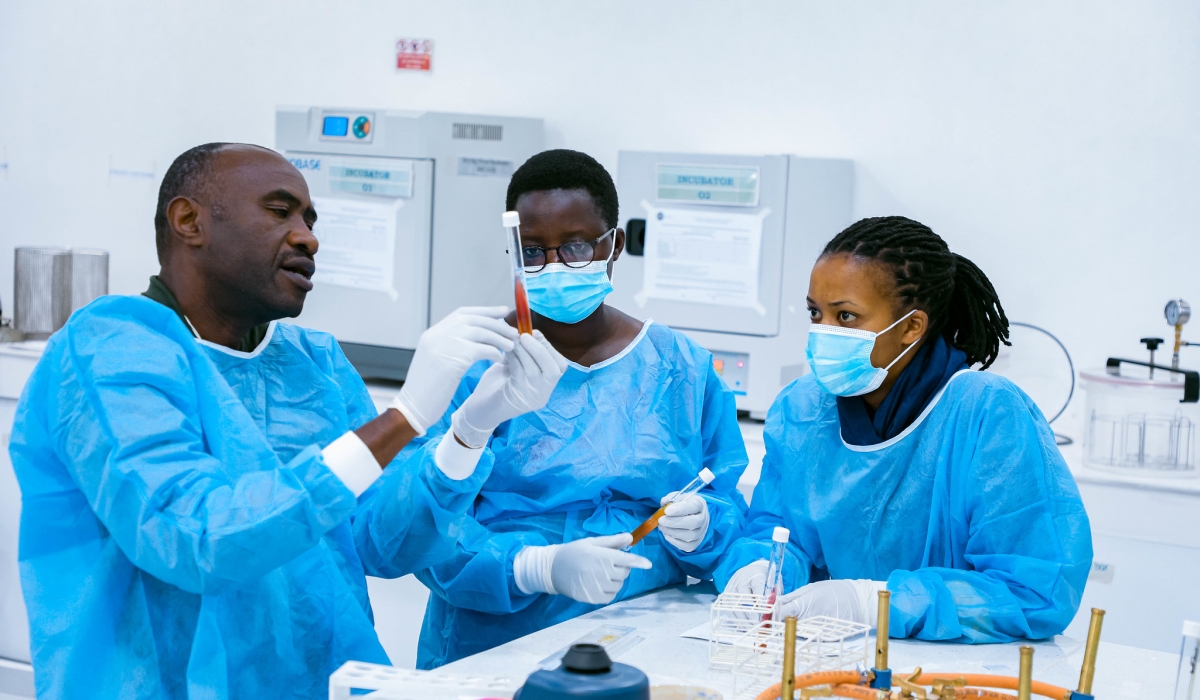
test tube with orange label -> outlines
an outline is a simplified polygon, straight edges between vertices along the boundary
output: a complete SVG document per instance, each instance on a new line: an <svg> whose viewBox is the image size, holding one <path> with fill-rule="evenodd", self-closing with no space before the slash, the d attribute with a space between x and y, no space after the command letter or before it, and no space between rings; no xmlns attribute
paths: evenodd
<svg viewBox="0 0 1200 700"><path fill-rule="evenodd" d="M637 543L657 527L659 519L663 516L667 507L676 502L680 501L697 492L714 480L715 476L708 468L704 468L694 480L673 496L671 500L664 504L632 532L632 540L630 546Z"/></svg>
<svg viewBox="0 0 1200 700"><path fill-rule="evenodd" d="M532 334L532 322L526 289L522 246L519 228L520 221L518 212L514 211L502 213L502 223L506 230L508 238L507 244L510 260L513 280L518 331L522 334Z"/></svg>

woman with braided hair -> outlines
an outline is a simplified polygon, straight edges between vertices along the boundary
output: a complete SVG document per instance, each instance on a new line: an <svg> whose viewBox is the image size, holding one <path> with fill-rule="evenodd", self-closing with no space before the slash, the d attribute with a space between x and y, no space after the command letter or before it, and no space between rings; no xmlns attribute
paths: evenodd
<svg viewBox="0 0 1200 700"><path fill-rule="evenodd" d="M786 387L775 401L765 425L766 456L744 534L729 550L714 577L724 591L761 592L773 529L782 526L790 531L781 607L784 615L826 615L875 625L877 591L891 591L890 636L978 643L1049 637L1062 631L1077 612L1092 558L1089 522L1076 486L1042 413L1020 389L1004 378L983 371L995 360L1001 343L1007 344L1008 322L992 284L974 263L955 253L930 228L902 216L860 220L830 241L812 271L807 302L812 319L806 355L811 372Z"/></svg>

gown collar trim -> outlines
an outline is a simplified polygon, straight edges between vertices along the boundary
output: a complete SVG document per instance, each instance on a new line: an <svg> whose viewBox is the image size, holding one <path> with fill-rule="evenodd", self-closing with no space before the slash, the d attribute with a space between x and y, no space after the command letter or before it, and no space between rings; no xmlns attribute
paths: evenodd
<svg viewBox="0 0 1200 700"><path fill-rule="evenodd" d="M653 322L653 319L646 319L643 323L642 327L638 334L627 346L614 356L588 367L579 364L574 362L568 361L568 365L575 369L586 373L599 370L616 363L629 354L641 341L646 335L649 328Z"/></svg>
<svg viewBox="0 0 1200 700"><path fill-rule="evenodd" d="M271 321L268 325L263 338L255 348L249 352L244 352L232 349L225 346L202 339L196 334L196 342L201 345L212 349L233 357L243 359L251 359L256 357L263 352L266 347L270 344L277 325L277 321ZM190 321L188 321L189 328L191 326Z"/></svg>
<svg viewBox="0 0 1200 700"><path fill-rule="evenodd" d="M973 370L966 368L954 373L938 393L930 400L928 404L916 419L900 433L888 440L872 445L853 445L847 442L842 435L839 426L839 437L846 448L856 452L873 452L889 447L901 441L914 431L932 411L939 402L951 382L956 378Z"/></svg>

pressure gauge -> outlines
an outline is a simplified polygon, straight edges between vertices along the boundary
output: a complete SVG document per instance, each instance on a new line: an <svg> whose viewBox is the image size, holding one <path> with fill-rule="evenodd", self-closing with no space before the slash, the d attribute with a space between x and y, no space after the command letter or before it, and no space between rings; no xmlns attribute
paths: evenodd
<svg viewBox="0 0 1200 700"><path fill-rule="evenodd" d="M1170 300L1165 306L1164 313L1169 325L1176 326L1180 326L1188 322L1190 318L1190 306L1185 300Z"/></svg>

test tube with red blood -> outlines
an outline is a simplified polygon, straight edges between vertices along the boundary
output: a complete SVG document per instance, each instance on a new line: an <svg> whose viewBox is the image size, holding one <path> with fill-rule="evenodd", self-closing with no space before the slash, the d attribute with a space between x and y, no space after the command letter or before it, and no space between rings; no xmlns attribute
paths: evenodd
<svg viewBox="0 0 1200 700"><path fill-rule="evenodd" d="M783 592L783 569L786 552L786 547L791 533L787 528L775 527L772 536L772 548L762 592L762 596L767 598L767 604L774 607ZM771 619L775 612L763 616L764 620Z"/></svg>
<svg viewBox="0 0 1200 700"><path fill-rule="evenodd" d="M513 280L518 331L522 334L531 334L533 329L531 315L526 291L524 265L519 227L520 221L518 211L509 211L502 214L502 222L507 234L507 244L510 260Z"/></svg>

